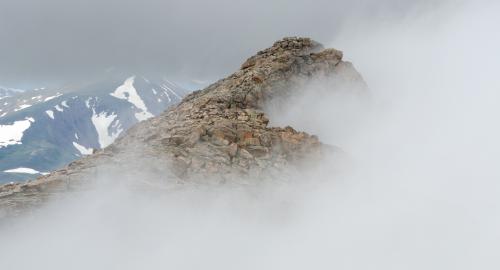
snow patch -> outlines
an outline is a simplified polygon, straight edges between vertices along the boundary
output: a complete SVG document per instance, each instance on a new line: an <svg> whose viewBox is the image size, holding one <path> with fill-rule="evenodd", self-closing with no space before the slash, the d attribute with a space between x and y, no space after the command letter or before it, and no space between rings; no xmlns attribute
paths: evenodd
<svg viewBox="0 0 500 270"><path fill-rule="evenodd" d="M180 100L183 98L179 95L171 88L165 84L163 84L163 86L164 90L165 88L178 98ZM164 77L164 81L170 85L175 87L177 88L181 88L178 85L172 82L165 78Z"/></svg>
<svg viewBox="0 0 500 270"><path fill-rule="evenodd" d="M57 104L54 108L58 111L63 112L63 108L62 108L58 105Z"/></svg>
<svg viewBox="0 0 500 270"><path fill-rule="evenodd" d="M137 120L139 121L143 121L148 119L154 116L151 113L142 111L143 112L138 112L134 114Z"/></svg>
<svg viewBox="0 0 500 270"><path fill-rule="evenodd" d="M54 96L51 96L44 99L44 102L51 100L60 96L62 96L62 94L58 93Z"/></svg>
<svg viewBox="0 0 500 270"><path fill-rule="evenodd" d="M68 104L67 106L67 101L66 100L64 101L60 104L64 107L69 108Z"/></svg>
<svg viewBox="0 0 500 270"><path fill-rule="evenodd" d="M163 89L163 92L166 96L168 100L168 102L171 102L172 100L170 96L169 91L167 87L168 86L162 85L159 86Z"/></svg>
<svg viewBox="0 0 500 270"><path fill-rule="evenodd" d="M33 174L40 174L45 175L49 173L40 172L31 168L19 167L21 168L18 168L6 170L3 172L10 173L16 173Z"/></svg>
<svg viewBox="0 0 500 270"><path fill-rule="evenodd" d="M51 118L54 119L54 112L50 110L48 110L44 112Z"/></svg>
<svg viewBox="0 0 500 270"><path fill-rule="evenodd" d="M173 90L168 86L165 84L160 85L160 86L164 91L164 92L169 100L170 103L172 100L169 93L173 94L178 100L182 100L182 97L179 95Z"/></svg>
<svg viewBox="0 0 500 270"><path fill-rule="evenodd" d="M181 88L179 85L174 82L173 82L169 80L165 77L162 79L167 83L177 88Z"/></svg>
<svg viewBox="0 0 500 270"><path fill-rule="evenodd" d="M86 107L90 109L90 102L92 99L93 98L88 98L85 102Z"/></svg>
<svg viewBox="0 0 500 270"><path fill-rule="evenodd" d="M116 132L110 134L109 129L110 126L113 122L117 116L115 113L107 114L109 113L103 112L97 114L94 110L91 120L94 125L98 135L98 140L101 148L105 147L112 143L120 134L124 130L120 128L116 129Z"/></svg>
<svg viewBox="0 0 500 270"><path fill-rule="evenodd" d="M22 140L24 133L31 125L35 120L32 118L26 118L25 120L17 121L10 125L0 125L0 148L5 147L11 145L22 144Z"/></svg>
<svg viewBox="0 0 500 270"><path fill-rule="evenodd" d="M135 113L135 117L140 121L153 117L153 115L148 110L144 102L139 95L133 84L136 77L130 77L125 81L123 85L119 86L113 93L110 93L110 95L116 98L125 100L132 104L142 112Z"/></svg>
<svg viewBox="0 0 500 270"><path fill-rule="evenodd" d="M73 142L73 146L83 155L88 155L92 154L93 150L92 148L87 148L75 142Z"/></svg>
<svg viewBox="0 0 500 270"><path fill-rule="evenodd" d="M31 104L22 104L24 105L20 105L18 108L14 109L15 112L28 108L32 106Z"/></svg>

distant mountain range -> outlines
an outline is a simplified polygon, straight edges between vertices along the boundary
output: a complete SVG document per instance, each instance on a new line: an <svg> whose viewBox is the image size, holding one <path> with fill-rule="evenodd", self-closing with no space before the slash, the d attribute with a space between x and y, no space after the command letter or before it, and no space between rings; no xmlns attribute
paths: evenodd
<svg viewBox="0 0 500 270"><path fill-rule="evenodd" d="M0 100L10 97L12 97L20 94L25 92L25 90L18 89L5 87L4 86L0 86ZM1 116L1 112L0 114Z"/></svg>
<svg viewBox="0 0 500 270"><path fill-rule="evenodd" d="M159 114L170 106L179 102L189 91L166 79L151 80L141 76L107 76L106 78L56 89L41 88L27 91L16 89L0 87L0 183L14 182L36 177L65 165L84 155L91 154L93 150L103 148L110 144L126 130L136 123Z"/></svg>

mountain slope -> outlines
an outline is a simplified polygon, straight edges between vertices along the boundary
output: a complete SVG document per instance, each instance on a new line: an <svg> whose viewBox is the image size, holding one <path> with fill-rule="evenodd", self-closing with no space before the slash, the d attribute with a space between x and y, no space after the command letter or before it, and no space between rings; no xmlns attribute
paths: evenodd
<svg viewBox="0 0 500 270"><path fill-rule="evenodd" d="M186 95L187 91L166 80L162 80L157 83L153 83L144 77L130 77L122 79L113 78L71 87L63 90L52 90L44 89L23 93L3 99L1 108L4 114L0 119L0 183L25 179L57 169L82 156L91 154L93 150L105 147L112 143L121 133L140 121L145 120L158 114L170 106L180 101L182 96ZM25 167L30 170L18 170Z"/></svg>
<svg viewBox="0 0 500 270"><path fill-rule="evenodd" d="M230 183L238 185L256 184L262 181L280 179L290 170L299 169L302 161L338 153L335 148L322 144L316 136L297 131L290 127L269 127L265 112L261 111L266 103L273 99L286 96L302 90L304 84L317 79L328 78L334 80L330 91L336 91L340 85L345 85L353 91L366 92L366 86L362 78L349 62L342 61L342 52L332 49L325 49L318 43L307 38L286 38L277 42L271 47L248 59L237 72L215 83L201 91L197 91L184 98L182 102L159 115L137 124L108 147L74 162L65 168L27 183L0 186L0 208L7 214L18 211L69 190L80 190L84 187L92 187L93 183L104 181L117 184L129 181L132 185L160 190L182 187L186 184L203 184Z"/></svg>
<svg viewBox="0 0 500 270"><path fill-rule="evenodd" d="M0 86L0 100L10 97L12 97L22 93L26 91L21 89L10 88L2 86ZM1 110L0 112L0 116L2 114Z"/></svg>

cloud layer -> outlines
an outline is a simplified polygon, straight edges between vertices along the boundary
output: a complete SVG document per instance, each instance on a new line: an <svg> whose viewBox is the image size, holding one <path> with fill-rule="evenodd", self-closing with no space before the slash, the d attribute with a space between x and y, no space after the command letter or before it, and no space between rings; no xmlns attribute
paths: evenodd
<svg viewBox="0 0 500 270"><path fill-rule="evenodd" d="M0 83L17 85L35 82L68 80L73 78L84 79L90 74L102 73L111 67L132 72L158 73L204 79L216 79L234 70L247 57L254 54L258 49L270 46L272 42L282 37L295 35L308 36L323 42L336 36L347 21L354 22L367 22L402 18L413 12L434 7L433 1L366 0L362 1L327 0L303 1L263 1L217 0L213 1L179 0L160 1L154 0L90 0L86 1L46 0L22 0L18 1L1 1L0 9Z"/></svg>
<svg viewBox="0 0 500 270"><path fill-rule="evenodd" d="M446 6L393 22L374 24L352 23L329 42L345 49L370 86L371 100L360 103L347 93L330 92L319 84L314 84L301 95L291 99L289 105L270 112L272 122L277 125L289 124L298 129L317 134L321 140L341 147L353 161L334 173L329 169L340 164L326 160L319 169L296 176L294 184L244 189L217 187L169 193L156 192L148 193L129 192L121 180L109 188L81 194L74 194L12 224L6 224L0 231L0 269L109 269L113 267L123 269L378 269L498 269L500 196L498 157L500 153L500 129L498 123L500 92L498 73L500 38L497 31L499 2L472 1L463 5Z"/></svg>

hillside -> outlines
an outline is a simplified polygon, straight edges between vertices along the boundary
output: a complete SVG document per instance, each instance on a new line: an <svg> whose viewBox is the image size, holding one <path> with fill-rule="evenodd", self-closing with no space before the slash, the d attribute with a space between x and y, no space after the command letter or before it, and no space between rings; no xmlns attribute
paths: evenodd
<svg viewBox="0 0 500 270"><path fill-rule="evenodd" d="M270 100L289 96L301 90L309 81L327 78L333 82L331 92L340 85L347 85L354 91L366 91L365 82L351 64L342 60L343 53L334 49L324 49L322 45L308 38L286 38L277 42L271 47L259 52L244 62L240 70L200 91L196 91L183 99L181 103L157 116L138 123L112 144L96 153L74 162L65 168L27 183L5 185L0 188L0 206L7 212L17 211L65 191L78 189L98 181L131 181L135 184L165 188L169 188L188 183L205 184L251 184L269 179L275 179L285 175L287 171L299 168L302 160L313 158L321 158L327 154L336 154L336 148L321 143L317 137L288 127L271 127L263 109Z"/></svg>
<svg viewBox="0 0 500 270"><path fill-rule="evenodd" d="M126 130L138 122L159 114L169 107L179 102L189 92L166 79L154 80L141 76L127 76L119 74L105 74L103 78L87 80L83 83L75 83L56 89L48 89L44 88L21 92L12 90L0 102L0 183L14 182L34 178L60 168L81 157L92 153L93 149L100 149L109 145Z"/></svg>

